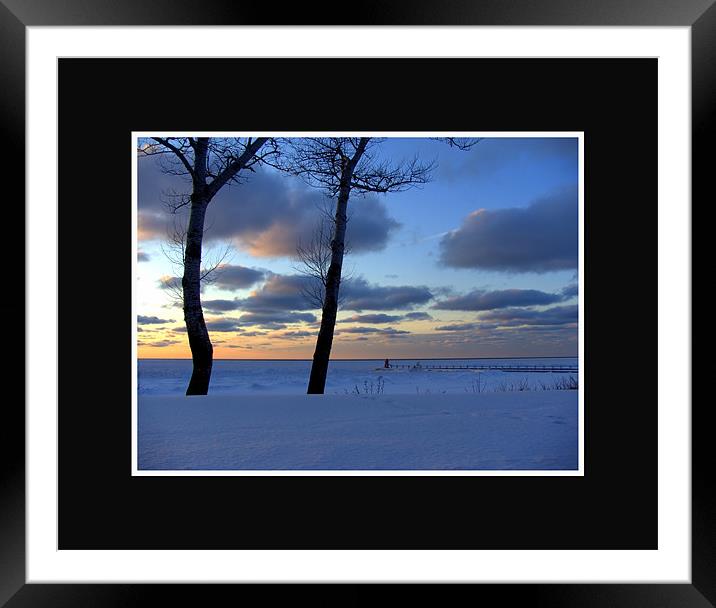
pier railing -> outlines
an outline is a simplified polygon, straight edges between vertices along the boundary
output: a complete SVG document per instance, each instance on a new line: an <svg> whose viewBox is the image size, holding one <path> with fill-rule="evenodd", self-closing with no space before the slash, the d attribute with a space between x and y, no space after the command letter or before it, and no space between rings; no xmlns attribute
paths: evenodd
<svg viewBox="0 0 716 608"><path fill-rule="evenodd" d="M482 370L514 372L542 372L565 373L578 373L578 366L570 365L466 365L456 365L452 364L448 365L436 364L395 364L391 363L389 369L433 370Z"/></svg>

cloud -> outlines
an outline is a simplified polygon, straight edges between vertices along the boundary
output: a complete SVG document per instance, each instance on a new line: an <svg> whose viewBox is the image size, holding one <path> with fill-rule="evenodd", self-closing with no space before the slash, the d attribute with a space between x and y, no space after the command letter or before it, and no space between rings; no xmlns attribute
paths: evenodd
<svg viewBox="0 0 716 608"><path fill-rule="evenodd" d="M576 176L578 164L578 138L520 138L508 137L506 138L486 138L467 153L441 154L441 161L439 169L439 177L450 180L463 177L482 178L494 177L496 173L506 169L511 171L513 176L515 171L523 171L540 167L547 163L552 166L556 163L563 168L573 170Z"/></svg>
<svg viewBox="0 0 716 608"><path fill-rule="evenodd" d="M142 325L155 324L162 324L172 322L171 320L162 319L155 316L148 316L138 315L137 320L138 324Z"/></svg>
<svg viewBox="0 0 716 608"><path fill-rule="evenodd" d="M262 329L267 329L271 330L282 329L288 324L307 322L316 322L316 317L311 313L270 311L266 312L251 312L243 314L240 317L212 319L206 323L207 327L210 331L225 332L243 332L243 328L249 326L256 326ZM250 335L246 331L244 335Z"/></svg>
<svg viewBox="0 0 716 608"><path fill-rule="evenodd" d="M245 298L235 299L236 309L259 313L264 312L304 311L313 309L313 305L305 298L302 290L310 285L311 279L303 275L290 275L270 274L264 284Z"/></svg>
<svg viewBox="0 0 716 608"><path fill-rule="evenodd" d="M220 266L216 271L212 285L225 290L234 291L250 287L263 280L265 276L265 272L260 270L237 265L227 265Z"/></svg>
<svg viewBox="0 0 716 608"><path fill-rule="evenodd" d="M309 311L314 307L306 300L301 290L309 279L302 275L283 275L268 273L265 283L245 298L207 300L202 304L207 311L219 314L230 311L243 311L239 317L231 319L223 319L229 323L220 324L221 319L214 320L215 327L220 328L226 327L226 331L235 331L241 326L257 326L263 329L283 329L287 324L316 322L316 315ZM216 329L217 332L225 329Z"/></svg>
<svg viewBox="0 0 716 608"><path fill-rule="evenodd" d="M544 310L517 309L513 308L492 311L484 313L480 316L480 321L492 322L502 327L529 326L546 326L575 324L578 320L578 305L569 305L567 306L557 306Z"/></svg>
<svg viewBox="0 0 716 608"><path fill-rule="evenodd" d="M360 334L378 334L391 336L404 335L412 333L404 330L398 330L391 327L387 328L381 328L360 326L358 327L342 328L337 334L351 333Z"/></svg>
<svg viewBox="0 0 716 608"><path fill-rule="evenodd" d="M264 271L236 265L225 265L216 271L212 285L213 286L229 291L234 291L250 287L264 279L265 275ZM176 292L181 292L182 288L182 278L177 276L165 275L158 280L160 289ZM232 300L208 300L218 309L224 304L229 307ZM206 283L202 281L201 286L202 293L206 287ZM222 310L231 310L236 309L228 307Z"/></svg>
<svg viewBox="0 0 716 608"><path fill-rule="evenodd" d="M426 312L422 312L418 311L419 312L410 312L403 315L404 319L413 320L431 320L434 318L430 314Z"/></svg>
<svg viewBox="0 0 716 608"><path fill-rule="evenodd" d="M181 281L181 277L179 277L168 275L164 275L158 280L160 289L176 291L181 291L182 287Z"/></svg>
<svg viewBox="0 0 716 608"><path fill-rule="evenodd" d="M435 328L438 331L462 331L473 330L479 327L479 324L475 323L463 323L461 324L450 324L452 325L439 326Z"/></svg>
<svg viewBox="0 0 716 608"><path fill-rule="evenodd" d="M345 299L343 309L359 312L363 310L394 310L409 309L428 302L434 297L428 286L386 286L372 285L362 278L347 280L341 288L341 293Z"/></svg>
<svg viewBox="0 0 716 608"><path fill-rule="evenodd" d="M208 330L216 332L238 332L242 331L240 325L241 323L239 319L235 318L227 318L223 319L219 319L207 321L206 324Z"/></svg>
<svg viewBox="0 0 716 608"><path fill-rule="evenodd" d="M297 330L295 331L289 331L285 332L277 337L284 338L302 338L311 337L316 335L312 332L301 330Z"/></svg>
<svg viewBox="0 0 716 608"><path fill-rule="evenodd" d="M508 357L517 355L528 356L573 355L577 352L578 332L575 324L570 324L543 326L505 326L497 327L491 324L479 323L473 330L457 330L418 334L403 337L402 344L409 347L416 357L427 348L436 356L481 356L492 357L497 356Z"/></svg>
<svg viewBox="0 0 716 608"><path fill-rule="evenodd" d="M440 264L456 268L469 268L516 273L523 272L541 273L576 268L578 263L578 207L577 190L573 188L554 196L540 199L524 208L482 209L473 212L467 216L459 228L448 233L440 241Z"/></svg>
<svg viewBox="0 0 716 608"><path fill-rule="evenodd" d="M146 262L150 260L150 255L140 250L137 253L137 261L140 262Z"/></svg>
<svg viewBox="0 0 716 608"><path fill-rule="evenodd" d="M563 300L564 296L560 294L553 294L531 289L509 289L492 291L480 290L475 290L465 295L452 297L434 304L431 308L442 310L477 311L483 311L511 307L521 307L552 304Z"/></svg>
<svg viewBox="0 0 716 608"><path fill-rule="evenodd" d="M403 319L403 315L389 315L382 313L375 313L377 314L353 315L353 316L343 320L343 322L353 322L375 324L383 324L399 322Z"/></svg>
<svg viewBox="0 0 716 608"><path fill-rule="evenodd" d="M298 240L309 241L322 216L322 210L328 202L321 192L306 186L298 180L267 169L259 169L246 183L222 188L207 209L205 238L207 242L230 240L240 249L259 257L295 256ZM162 174L159 166L151 157L139 160L138 179L139 188L138 207L139 239L144 240L166 238L168 228L173 226L173 218L166 208L167 192L189 192L190 184L180 177ZM375 195L361 196L351 196L348 212L347 242L353 254L384 250L390 237L401 225L390 216L382 200Z"/></svg>
<svg viewBox="0 0 716 608"><path fill-rule="evenodd" d="M363 310L392 310L409 309L429 301L434 297L426 286L381 286L368 283L365 279L359 277L348 279L341 284L340 293L343 300L342 309L359 312ZM261 311L312 310L313 306L304 296L302 290L311 285L312 279L303 275L284 275L272 274L261 288L255 291L247 298L237 300L238 309L249 311Z"/></svg>
<svg viewBox="0 0 716 608"><path fill-rule="evenodd" d="M175 299L179 298L180 300L183 291L182 284L182 277L168 275L164 275L159 278L157 282L160 289L172 292L172 294ZM203 294L207 285L205 281L200 282L200 292ZM181 307L181 302L176 302L168 306L176 306Z"/></svg>
<svg viewBox="0 0 716 608"><path fill-rule="evenodd" d="M342 320L341 322L350 322L376 324L399 323L406 320L431 320L432 316L425 312L411 312L403 315L390 315L382 313L355 315Z"/></svg>
<svg viewBox="0 0 716 608"><path fill-rule="evenodd" d="M311 283L312 279L303 275L284 275L268 273L264 284L244 298L205 300L203 304L206 310L213 313L222 313L230 311L243 311L241 318L242 323L278 323L315 322L314 306L302 293ZM383 286L371 284L361 277L347 280L341 285L341 295L344 299L341 309L359 312L363 310L392 310L409 309L430 301L433 297L430 290L423 286ZM388 323L406 320L423 320L432 318L426 312L413 312L402 315L372 314L368 315L356 315L349 320L370 323Z"/></svg>
<svg viewBox="0 0 716 608"><path fill-rule="evenodd" d="M297 312L281 312L272 311L268 312L251 312L240 315L240 320L242 324L263 326L265 324L284 324L304 322L316 322L316 317L313 313Z"/></svg>
<svg viewBox="0 0 716 608"><path fill-rule="evenodd" d="M261 329L272 330L278 330L283 329L287 326L285 323L273 322L269 322L267 321L258 325Z"/></svg>
<svg viewBox="0 0 716 608"><path fill-rule="evenodd" d="M219 299L209 300L202 301L203 310L213 313L218 313L220 314L224 312L236 310L240 307L239 301L235 299L231 300Z"/></svg>
<svg viewBox="0 0 716 608"><path fill-rule="evenodd" d="M190 186L187 180L177 176L173 176L162 173L157 158L147 157L137 159L138 195L138 240L143 241L159 238L163 239L167 237L169 227L173 225L173 219L166 204L168 194L174 191L186 191Z"/></svg>
<svg viewBox="0 0 716 608"><path fill-rule="evenodd" d="M162 340L148 343L142 343L141 346L157 347L161 348L162 347L166 347L180 342L176 340Z"/></svg>
<svg viewBox="0 0 716 608"><path fill-rule="evenodd" d="M574 283L566 286L560 292L565 300L578 296L578 284Z"/></svg>

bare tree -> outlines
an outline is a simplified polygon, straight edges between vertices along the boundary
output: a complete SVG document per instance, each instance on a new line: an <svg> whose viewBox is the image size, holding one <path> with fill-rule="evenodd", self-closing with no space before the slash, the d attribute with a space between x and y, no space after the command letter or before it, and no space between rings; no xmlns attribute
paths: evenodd
<svg viewBox="0 0 716 608"><path fill-rule="evenodd" d="M293 267L298 272L306 277L307 281L301 289L301 293L310 304L317 309L322 309L324 305L327 281L332 255L332 243L334 231L334 219L329 209L324 208L310 239L306 241L299 239L296 250L296 259L298 264ZM344 259L350 252L350 246L347 240L344 247ZM343 293L339 291L338 302L339 308L344 300ZM342 272L342 282L350 278L349 273Z"/></svg>
<svg viewBox="0 0 716 608"><path fill-rule="evenodd" d="M186 395L204 395L208 392L213 362L213 349L204 318L200 295L202 274L202 249L206 211L209 204L222 187L245 180L247 172L277 153L275 141L264 138L158 137L142 139L139 143L138 156L158 156L165 173L186 177L187 187L185 192L174 193L172 206L174 211L187 207L190 213L184 241L181 246L182 254L183 275L181 280L183 309L193 364L192 375L186 391Z"/></svg>
<svg viewBox="0 0 716 608"><path fill-rule="evenodd" d="M163 254L179 272L183 272L184 265L186 260L185 256L187 236L186 222L180 223L175 217L172 228L167 230L166 242L160 245ZM213 283L218 279L228 259L232 249L231 243L225 243L222 247L202 251L202 261L200 273L200 288ZM181 277L172 276L163 278L163 287L174 302L183 308L184 298ZM209 231L205 228L204 235Z"/></svg>
<svg viewBox="0 0 716 608"><path fill-rule="evenodd" d="M280 162L280 167L303 180L311 186L322 189L329 197L336 199L330 244L330 261L323 277L323 294L321 323L315 349L307 392L311 394L320 394L324 392L337 314L346 236L348 200L352 194L400 192L428 182L435 164L431 162L421 162L417 157L397 163L381 157L379 151L381 139L367 137L354 138L306 138L285 140L285 153ZM316 267L316 261L321 269L316 273L322 277L325 260L323 255L309 261Z"/></svg>
<svg viewBox="0 0 716 608"><path fill-rule="evenodd" d="M307 277L307 281L301 290L302 294L311 305L318 309L323 307L325 300L325 293L331 257L332 225L325 218L321 218L308 243L300 240L297 245L296 255L299 265L294 267L297 271Z"/></svg>

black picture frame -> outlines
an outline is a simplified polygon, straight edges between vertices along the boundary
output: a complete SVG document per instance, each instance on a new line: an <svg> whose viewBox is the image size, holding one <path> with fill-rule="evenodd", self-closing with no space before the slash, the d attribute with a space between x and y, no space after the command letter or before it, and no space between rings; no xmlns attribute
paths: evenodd
<svg viewBox="0 0 716 608"><path fill-rule="evenodd" d="M6 201L24 201L24 180L16 178L25 172L25 35L28 26L157 25L331 25L351 23L357 25L555 25L691 26L692 42L692 200L705 199L714 155L707 146L714 134L713 113L716 96L716 10L712 0L616 2L549 0L535 3L528 0L433 3L422 1L365 2L350 17L337 13L337 5L295 3L279 10L265 3L235 3L228 0L206 0L201 3L179 0L144 3L128 0L120 6L109 0L96 0L89 4L80 0L3 0L0 6L0 105L8 155L3 167ZM471 586L468 592L476 602L498 596L501 604L510 601L553 606L716 606L716 537L713 474L708 464L710 447L706 405L693 400L692 411L692 584L593 584L489 585ZM0 526L0 604L10 606L94 606L167 604L173 594L198 604L212 604L212 598L225 589L223 585L92 585L82 584L44 585L25 584L24 396L5 401L3 426ZM320 592L335 605L366 603L375 590L369 586L330 586ZM20 320L25 318L25 301L20 297L10 302L2 300L2 315L15 321L6 329L8 344L24 344ZM318 592L306 586L284 586L261 591L263 600L314 598ZM7 205L6 222L23 235L24 215L21 204ZM422 589L421 596L442 604L455 587ZM20 377L23 358L19 352L14 352L14 368L6 368L7 377ZM20 235L17 249L25 250Z"/></svg>

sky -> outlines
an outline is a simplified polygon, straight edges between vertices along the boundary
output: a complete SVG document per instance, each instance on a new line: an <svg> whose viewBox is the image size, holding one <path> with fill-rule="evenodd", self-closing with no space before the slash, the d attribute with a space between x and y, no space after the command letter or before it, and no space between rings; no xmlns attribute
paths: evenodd
<svg viewBox="0 0 716 608"><path fill-rule="evenodd" d="M347 253L332 358L408 358L576 356L578 351L578 140L574 138L484 138L466 152L439 141L423 138L387 138L376 148L382 159L393 162L416 157L435 164L430 182L407 191L384 194L352 194L348 204ZM270 167L259 167L242 183L225 186L208 206L203 254L207 265L225 256L213 282L202 288L203 310L217 359L311 359L321 314L303 294L306 279L296 256L296 246L309 241L324 209L336 203L321 191ZM169 214L166 202L191 190L186 177L168 174L160 156L137 158L138 249L136 290L138 354L139 358L191 358L181 308L170 287L183 274L167 238L173 226L186 223L185 213Z"/></svg>

